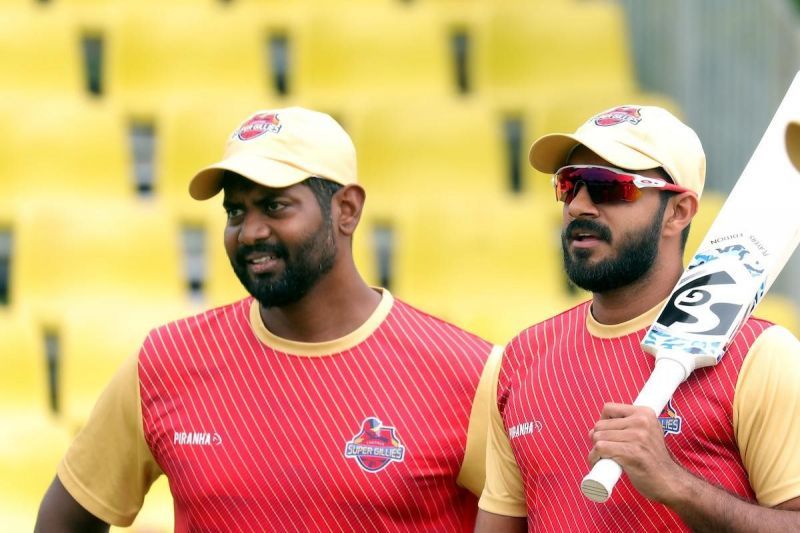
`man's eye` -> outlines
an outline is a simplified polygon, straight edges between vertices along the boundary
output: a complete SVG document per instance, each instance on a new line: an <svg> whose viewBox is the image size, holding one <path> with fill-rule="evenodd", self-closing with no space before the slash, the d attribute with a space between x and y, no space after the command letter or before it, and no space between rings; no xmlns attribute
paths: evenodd
<svg viewBox="0 0 800 533"><path fill-rule="evenodd" d="M237 217L242 215L243 214L243 210L239 208L228 208L230 209L226 209L226 211L228 219L236 218Z"/></svg>

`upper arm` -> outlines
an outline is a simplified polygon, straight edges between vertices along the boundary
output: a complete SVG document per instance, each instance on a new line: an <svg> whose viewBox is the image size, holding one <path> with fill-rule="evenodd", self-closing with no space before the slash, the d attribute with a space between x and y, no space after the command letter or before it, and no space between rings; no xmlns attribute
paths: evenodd
<svg viewBox="0 0 800 533"><path fill-rule="evenodd" d="M490 402L486 449L486 482L479 503L481 509L488 512L509 517L523 517L527 516L525 493L521 474L514 455L498 406L498 386L500 365L499 364L491 384L492 401Z"/></svg>
<svg viewBox="0 0 800 533"><path fill-rule="evenodd" d="M109 532L109 525L92 514L80 505L68 492L56 476L43 498L38 514L34 533L69 532Z"/></svg>
<svg viewBox="0 0 800 533"><path fill-rule="evenodd" d="M740 372L733 404L734 429L740 454L759 503L764 506L773 507L800 497L800 456L797 452L797 447L785 444L800 442L800 342L783 327L773 326L764 331L752 345Z"/></svg>
<svg viewBox="0 0 800 533"><path fill-rule="evenodd" d="M527 531L527 522L526 518L518 517L505 516L492 513L483 510L479 510L476 524L475 533L523 533Z"/></svg>
<svg viewBox="0 0 800 533"><path fill-rule="evenodd" d="M494 388L492 384L496 376L502 353L502 347L494 346L488 357L481 375L472 404L465 451L463 463L456 482L479 497L484 487L486 473L485 468L487 429L490 407L493 402L493 397Z"/></svg>
<svg viewBox="0 0 800 533"><path fill-rule="evenodd" d="M774 507L776 509L783 510L796 511L800 511L800 496L795 498L791 499L780 504Z"/></svg>
<svg viewBox="0 0 800 533"><path fill-rule="evenodd" d="M86 424L78 434L57 469L59 483L79 504L94 515L115 526L127 526L133 522L151 485L161 472L145 440L142 423L141 404L139 396L138 357L132 357L125 362L101 395Z"/></svg>

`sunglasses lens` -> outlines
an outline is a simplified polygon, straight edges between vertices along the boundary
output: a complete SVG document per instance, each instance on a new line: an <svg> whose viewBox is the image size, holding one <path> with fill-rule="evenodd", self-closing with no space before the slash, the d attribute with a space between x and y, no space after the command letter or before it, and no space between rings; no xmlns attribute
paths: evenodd
<svg viewBox="0 0 800 533"><path fill-rule="evenodd" d="M581 184L585 185L593 203L597 204L622 201L631 202L641 197L641 192L627 175L616 173L612 169L592 167L565 167L558 172L555 181L556 196L558 200L570 204L577 194Z"/></svg>

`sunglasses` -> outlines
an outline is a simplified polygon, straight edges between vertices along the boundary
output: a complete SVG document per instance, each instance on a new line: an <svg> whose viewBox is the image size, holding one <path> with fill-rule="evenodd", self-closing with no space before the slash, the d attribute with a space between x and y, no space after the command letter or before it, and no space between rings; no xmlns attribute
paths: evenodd
<svg viewBox="0 0 800 533"><path fill-rule="evenodd" d="M648 177L611 167L588 165L572 165L563 167L557 170L553 177L553 183L557 200L570 204L577 194L581 183L585 186L593 203L598 204L624 201L632 202L641 197L643 188L657 188L664 191L685 192L689 190L662 179Z"/></svg>

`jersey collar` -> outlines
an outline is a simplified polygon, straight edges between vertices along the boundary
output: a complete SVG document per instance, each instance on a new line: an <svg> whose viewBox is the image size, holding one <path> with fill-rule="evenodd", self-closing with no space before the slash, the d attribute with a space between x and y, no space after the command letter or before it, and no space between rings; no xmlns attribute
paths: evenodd
<svg viewBox="0 0 800 533"><path fill-rule="evenodd" d="M617 324L601 324L594 318L591 312L591 306L587 306L587 315L586 322L588 331L592 336L600 338L612 338L621 337L649 327L654 322L666 301L666 299L644 313L628 321Z"/></svg>
<svg viewBox="0 0 800 533"><path fill-rule="evenodd" d="M344 336L333 340L315 343L302 342L282 338L269 331L263 323L259 311L259 303L253 298L250 309L250 324L255 334L261 342L275 350L292 355L312 357L330 355L342 352L354 347L368 338L376 330L389 314L395 300L387 289L375 289L381 292L381 300L376 308L367 320L355 330Z"/></svg>

